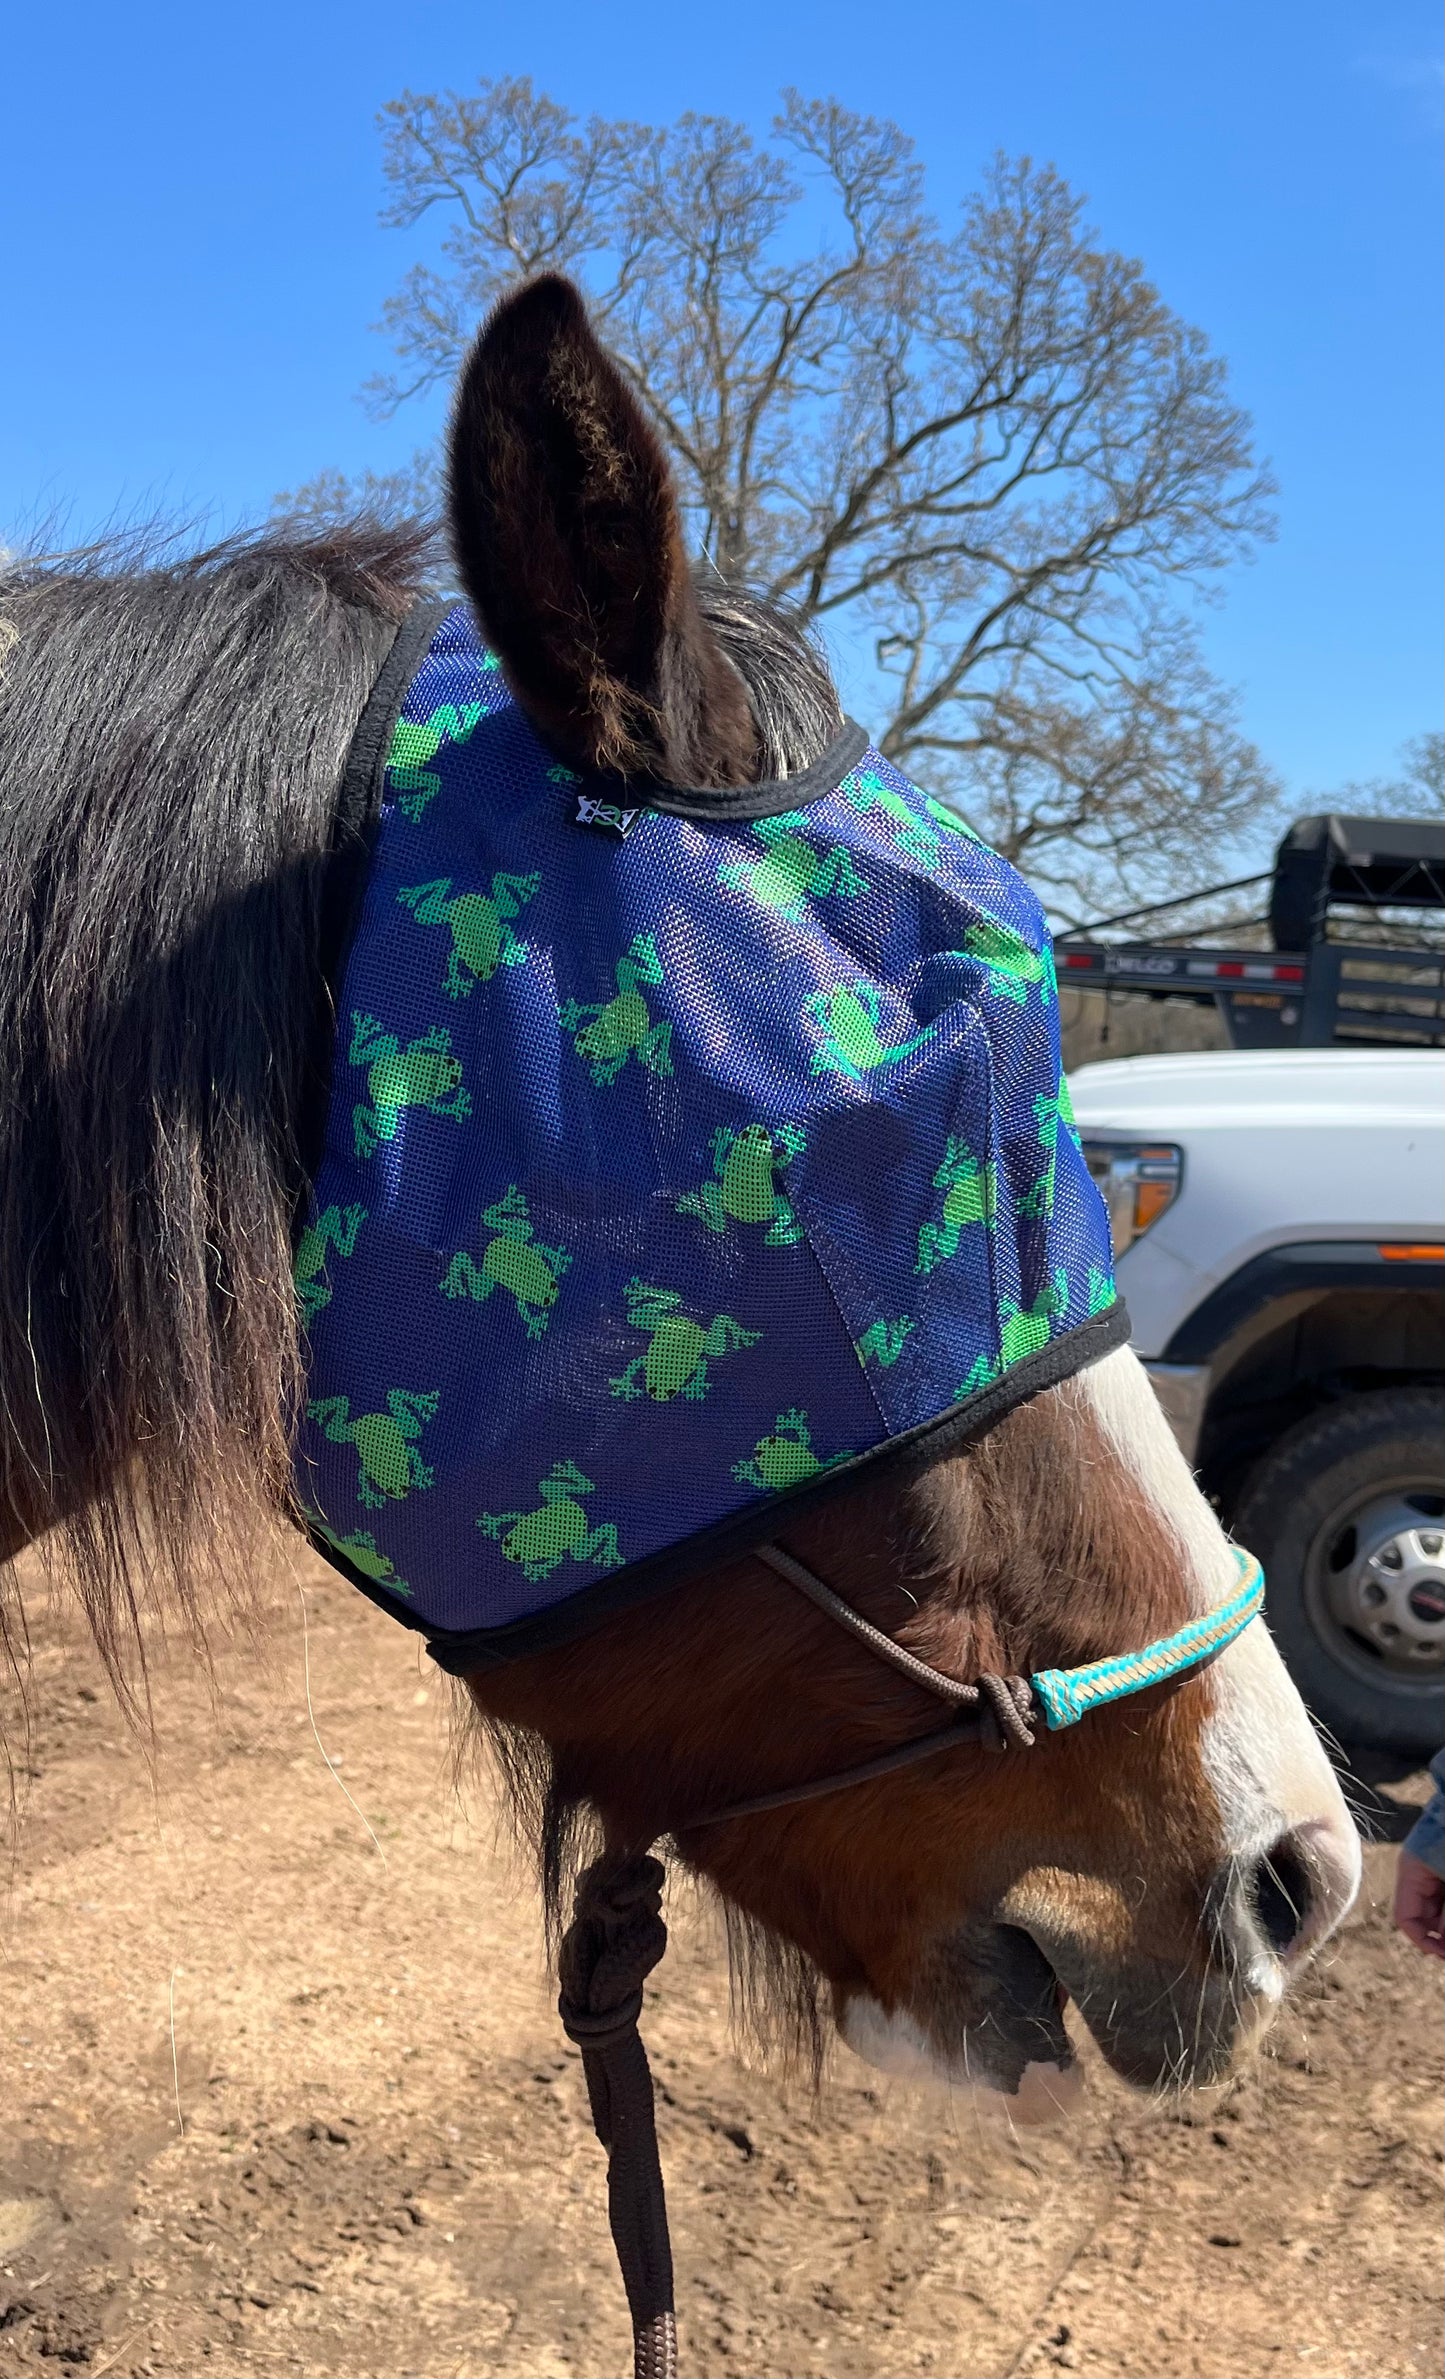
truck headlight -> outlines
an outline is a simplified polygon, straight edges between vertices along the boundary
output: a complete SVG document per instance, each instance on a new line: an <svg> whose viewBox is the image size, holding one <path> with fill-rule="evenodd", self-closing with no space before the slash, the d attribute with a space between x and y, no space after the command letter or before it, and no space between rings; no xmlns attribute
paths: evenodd
<svg viewBox="0 0 1445 2379"><path fill-rule="evenodd" d="M1116 1261L1168 1208L1179 1194L1183 1168L1182 1150L1174 1144L1107 1139L1083 1135L1082 1150L1091 1175L1103 1195L1109 1214Z"/></svg>

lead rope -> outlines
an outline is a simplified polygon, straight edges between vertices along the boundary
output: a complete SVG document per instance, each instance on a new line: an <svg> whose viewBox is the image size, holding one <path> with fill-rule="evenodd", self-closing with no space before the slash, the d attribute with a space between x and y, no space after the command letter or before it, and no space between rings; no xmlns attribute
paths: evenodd
<svg viewBox="0 0 1445 2379"><path fill-rule="evenodd" d="M573 1918L561 1943L559 2012L566 2033L580 2048L595 2132L608 2156L609 2222L633 2321L634 2379L677 2379L678 2366L672 2261L663 2181L656 2136L653 2081L637 2026L645 1978L666 1951L667 1931L660 1912L664 1867L652 1856L611 1854L592 1863L578 1878Z"/></svg>

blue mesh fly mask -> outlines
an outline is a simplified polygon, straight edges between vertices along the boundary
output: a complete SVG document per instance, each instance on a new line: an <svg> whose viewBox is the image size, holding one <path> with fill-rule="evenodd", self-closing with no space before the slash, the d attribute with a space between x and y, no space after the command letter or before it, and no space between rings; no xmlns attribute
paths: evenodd
<svg viewBox="0 0 1445 2379"><path fill-rule="evenodd" d="M1048 929L1019 876L848 727L804 776L738 793L626 793L560 765L528 723L465 606L421 608L402 630L352 747L336 881L348 908L325 1139L295 1256L308 1343L308 1400L296 1452L296 1491L317 1549L461 1673L546 1646L726 1555L764 1548L795 1511L871 1465L925 1462L1124 1341L1105 1212L1071 1127ZM1221 1614L1128 1660L1038 1678L978 1714L1004 1734L1069 1724L1097 1701L1198 1664L1259 1607L1253 1574Z"/></svg>

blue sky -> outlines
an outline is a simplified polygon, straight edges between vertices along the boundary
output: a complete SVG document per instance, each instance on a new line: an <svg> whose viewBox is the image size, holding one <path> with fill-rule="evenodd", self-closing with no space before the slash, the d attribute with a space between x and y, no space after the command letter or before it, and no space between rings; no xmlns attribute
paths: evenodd
<svg viewBox="0 0 1445 2379"><path fill-rule="evenodd" d="M1436 9L1422 0L1200 0L1188 9L1159 0L740 0L694 13L671 0L500 9L458 0L428 11L370 0L254 0L228 11L72 3L10 15L0 187L5 368L0 373L0 539L49 519L74 537L129 511L240 519L324 466L391 468L435 432L440 406L372 423L355 391L389 356L370 324L416 249L406 234L381 230L377 107L403 90L469 85L481 73L524 72L576 110L662 121L690 107L765 123L785 82L896 118L917 140L935 206L947 217L997 147L1050 160L1089 198L1103 240L1141 258L1167 298L1222 351L1281 484L1279 542L1234 574L1206 632L1213 665L1241 688L1245 722L1298 800L1390 771L1399 744L1440 720L1440 40Z"/></svg>

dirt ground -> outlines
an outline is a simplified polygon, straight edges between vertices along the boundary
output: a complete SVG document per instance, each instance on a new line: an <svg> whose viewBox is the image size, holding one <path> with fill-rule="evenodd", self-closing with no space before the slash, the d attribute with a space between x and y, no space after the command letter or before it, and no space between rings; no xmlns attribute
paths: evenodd
<svg viewBox="0 0 1445 2379"><path fill-rule="evenodd" d="M301 1554L273 1575L279 1629L269 1678L242 1649L219 1659L214 1698L189 1658L157 1666L161 1755L153 1768L122 1724L77 1623L32 1601L34 1711L18 1847L0 1924L0 2374L155 2379L202 2373L577 2379L630 2367L622 2299L605 2226L602 2163L543 1971L534 1895L502 1842L486 1786L459 1794L448 1781L446 1689L409 1637ZM977 2379L1066 2371L1155 2379L1403 2379L1439 2366L1439 1975L1389 1931L1382 1911L1393 1852L1370 1851L1368 1897L1258 2069L1227 2101L1186 2111L1136 2102L1094 2066L1083 2114L1051 2134L985 2129L968 2104L900 2095L841 2054L822 2102L743 2066L732 2050L717 1920L685 1889L672 1896L673 1944L647 2009L678 2268L686 2372ZM316 1726L338 1774L325 1766L306 1708L301 1583Z"/></svg>

